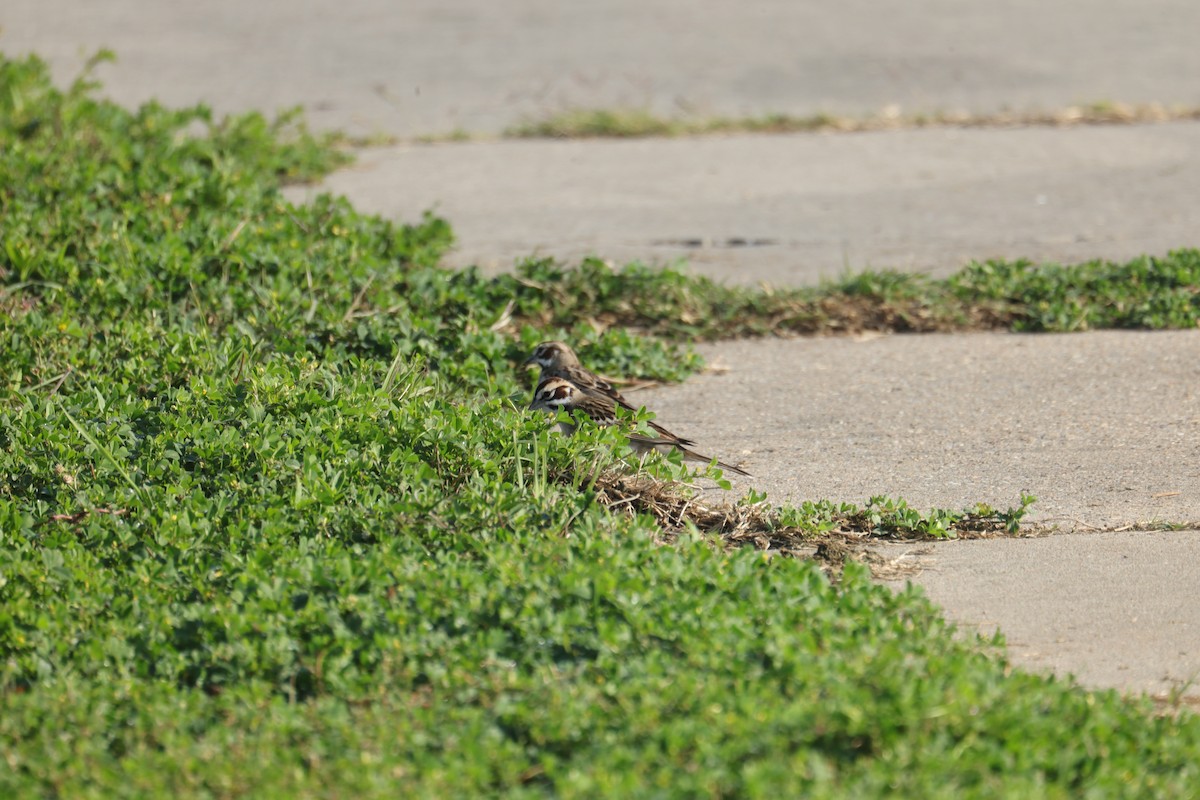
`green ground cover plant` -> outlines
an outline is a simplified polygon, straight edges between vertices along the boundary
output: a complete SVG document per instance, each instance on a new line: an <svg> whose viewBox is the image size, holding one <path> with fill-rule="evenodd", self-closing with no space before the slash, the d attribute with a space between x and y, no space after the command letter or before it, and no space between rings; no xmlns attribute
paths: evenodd
<svg viewBox="0 0 1200 800"><path fill-rule="evenodd" d="M725 285L684 271L633 264L615 269L599 259L588 259L574 269L548 260L530 260L520 265L516 275L494 279L500 296L515 296L520 320L536 325L563 326L585 320L599 327L633 328L667 338L708 340L749 336L854 333L866 330L913 333L947 331L1006 330L1029 332L1070 332L1109 328L1190 328L1200 324L1200 250L1181 249L1162 256L1145 256L1121 263L1097 261L1074 265L1035 264L1021 260L972 263L945 280L919 274L888 271L856 273L815 287L755 288Z"/></svg>
<svg viewBox="0 0 1200 800"><path fill-rule="evenodd" d="M882 589L853 562L833 581L814 563L737 546L683 518L668 532L652 509L611 508L600 498L623 456L616 432L595 429L565 440L525 412L530 380L515 367L541 338L570 338L603 372L680 380L700 362L672 341L718 333L697 315L738 301L746 333L769 333L776 295L724 289L675 271L610 270L570 307L560 302L596 264L573 271L539 261L499 279L438 267L452 231L433 216L402 225L360 213L336 197L292 206L279 187L333 169L344 157L292 117L272 123L255 114L215 122L206 109L122 108L98 99L86 79L57 90L38 59L0 59L0 796L18 797L453 796L1069 796L1127 794L1187 797L1199 780L1200 722L1191 714L1157 715L1148 703L1011 670L993 642L958 639L919 592ZM1015 510L918 514L897 501L775 509L754 494L742 506L766 510L754 524L816 537L852 520L879 535L952 535L973 524L1015 527L1028 498ZM1101 276L1084 291L1054 271L1015 264L945 283L940 298L976 295L987 308L1109 307L1130 288ZM1185 252L1143 263L1140 301L1168 311L1123 317L1049 313L1045 319L1091 324L1183 324L1196 307L1175 299L1197 256ZM846 297L920 302L932 284L871 275L828 290ZM665 486L683 473L665 462L638 474ZM654 306L641 299L645 285L669 289Z"/></svg>

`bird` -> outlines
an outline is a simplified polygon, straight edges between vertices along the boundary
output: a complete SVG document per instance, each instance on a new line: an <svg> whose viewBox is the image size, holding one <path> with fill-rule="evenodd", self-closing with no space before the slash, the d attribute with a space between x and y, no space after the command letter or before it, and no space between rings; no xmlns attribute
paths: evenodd
<svg viewBox="0 0 1200 800"><path fill-rule="evenodd" d="M573 350L566 344L560 341L547 341L538 345L522 366L536 365L540 367L539 384L552 377L563 378L587 395L634 412L640 410L623 397L620 392L607 381L583 367ZM693 445L694 441L676 435L651 419L646 425L662 436L685 446Z"/></svg>
<svg viewBox="0 0 1200 800"><path fill-rule="evenodd" d="M611 399L587 392L565 378L551 376L539 382L528 409L556 414L560 409L570 413L578 409L599 426L608 426L618 423L615 404ZM686 460L708 464L714 460L687 448L679 438L669 435L654 437L634 433L627 436L632 449L641 456L653 451L664 452L678 449ZM562 421L556 426L559 432L569 435L574 433L577 427L574 423ZM735 466L716 460L716 466L749 477L749 473Z"/></svg>

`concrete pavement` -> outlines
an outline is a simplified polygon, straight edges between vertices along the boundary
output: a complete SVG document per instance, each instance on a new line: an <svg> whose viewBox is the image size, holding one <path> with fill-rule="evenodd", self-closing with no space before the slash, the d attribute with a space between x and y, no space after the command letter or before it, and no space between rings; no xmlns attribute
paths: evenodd
<svg viewBox="0 0 1200 800"><path fill-rule="evenodd" d="M945 276L973 259L1022 258L1071 263L1098 258L1122 260L1198 243L1200 205L1194 201L1200 181L1200 122L1070 129L968 130L943 129L827 135L744 135L673 140L595 141L511 141L401 146L365 151L357 164L332 176L319 189L294 188L293 198L326 190L349 196L361 208L400 218L415 218L430 206L452 221L459 241L448 263L500 270L533 253L571 260L594 254L619 262L669 263L685 258L691 270L728 282L796 285L867 268L917 270Z"/></svg>
<svg viewBox="0 0 1200 800"><path fill-rule="evenodd" d="M630 393L630 399L655 410L671 429L697 441L701 451L744 466L755 478L735 482L767 491L773 499L795 503L821 498L862 504L876 494L906 499L913 507L961 509L983 502L1001 509L1017 505L1022 492L1038 497L1027 520L1071 532L1200 521L1200 331L1102 331L1085 334L943 334L729 341L705 345L699 349L719 372L695 377L681 385Z"/></svg>
<svg viewBox="0 0 1200 800"><path fill-rule="evenodd" d="M549 0L409 0L402 4L380 0L334 3L317 0L205 0L196 4L155 0L7 0L0 8L0 48L9 53L35 50L51 60L62 80L74 75L86 56L102 45L116 50L121 61L99 72L111 96L127 104L153 98L175 105L206 101L220 112L305 105L315 126L368 134L422 135L461 130L494 134L522 119L576 107L644 106L660 113L744 115L765 112L867 114L895 105L908 112L1050 108L1100 101L1200 104L1200 52L1193 43L1200 26L1200 6L1189 0L1055 0L1005 0L989 3L931 0L904 3L749 0L740 3L624 0L566 3Z"/></svg>
<svg viewBox="0 0 1200 800"><path fill-rule="evenodd" d="M408 137L460 129L491 135L525 118L577 107L637 106L667 114L872 113L893 105L906 112L1036 110L1096 101L1200 104L1200 5L1188 0L1107 0L875 3L639 3L617 0L572 5L539 0L329 4L314 2L8 0L0 10L0 51L38 51L66 81L99 46L113 47L121 60L98 71L109 95L129 105L154 97L170 104L210 103L219 112L306 105L315 127ZM969 259L999 256L1051 260L1117 258L1197 244L1197 124L1140 127L916 132L633 142L491 142L373 150L327 184L363 206L408 218L438 203L462 237L456 259L500 269L531 250L572 257L587 251L618 260L691 257L697 270L729 281L795 284L865 266L950 271ZM984 335L722 343L705 351L732 371L644 394L665 420L722 457L744 458L758 485L779 499L863 500L876 493L903 496L916 507L1014 503L1021 489L1039 495L1034 517L1070 530L1198 520L1197 331L1030 337ZM1004 629L1016 664L1076 673L1089 685L1159 692L1200 671L1197 533L1110 532L1043 538L900 546L925 570L914 577L966 629ZM730 247L730 239L763 239L762 247Z"/></svg>

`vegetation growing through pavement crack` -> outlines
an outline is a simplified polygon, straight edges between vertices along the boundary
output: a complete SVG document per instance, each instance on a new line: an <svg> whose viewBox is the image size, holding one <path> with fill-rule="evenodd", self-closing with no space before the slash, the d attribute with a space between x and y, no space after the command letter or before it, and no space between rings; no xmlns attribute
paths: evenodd
<svg viewBox="0 0 1200 800"><path fill-rule="evenodd" d="M907 537L1014 528L1026 507L918 514L899 501L774 508L758 493L723 511L687 495L681 466L664 460L625 470L620 436L603 428L557 438L523 408L530 385L514 366L550 335L577 342L604 372L680 380L700 362L673 342L718 333L696 314L740 297L736 335L800 330L773 293L723 289L673 271L610 270L592 261L577 272L539 261L497 280L437 266L453 234L441 219L392 224L328 196L298 207L281 198L282 182L321 175L341 158L293 119L272 123L255 114L215 122L205 109L122 108L98 99L86 79L59 91L38 59L0 59L0 294L0 655L4 796L481 795L629 796L655 786L670 795L1040 793L1186 794L1197 782L1200 723L1193 715L1154 716L1148 703L1012 670L991 642L959 639L917 589L885 590L852 558L834 582L810 560L763 557L832 531ZM1184 320L1174 282L1194 267L1194 253L1142 262L1138 325ZM1050 274L1028 267L973 282L989 315L1006 313ZM834 290L862 300L930 291L930 284L872 275ZM1091 309L1073 292L1063 308ZM1118 291L1101 280L1096 298ZM644 287L667 289L648 302Z"/></svg>
<svg viewBox="0 0 1200 800"><path fill-rule="evenodd" d="M1181 249L1162 256L1145 256L1121 263L1098 261L1066 266L1018 261L974 262L946 279L891 271L857 273L817 287L757 288L730 286L671 268L655 268L634 264L615 269L599 259L588 259L574 269L546 260L528 260L514 274L490 279L486 291L495 299L514 298L516 322L565 328L585 323L594 328L630 328L675 340L710 340L751 336L854 333L870 331L911 333L992 330L1063 332L1111 328L1188 329L1200 322L1200 249ZM455 280L478 283L469 273L461 273Z"/></svg>
<svg viewBox="0 0 1200 800"><path fill-rule="evenodd" d="M1052 111L1006 111L994 113L950 112L905 113L898 108L890 108L876 114L856 116L821 113L806 115L775 113L743 117L663 116L645 108L575 108L526 121L507 130L504 135L514 138L626 138L671 137L745 133L767 133L854 132L933 128L1069 127L1073 126L1173 122L1200 119L1200 108L1193 106L1152 104L1128 104L1100 101ZM442 140L462 140L465 136L459 132Z"/></svg>
<svg viewBox="0 0 1200 800"><path fill-rule="evenodd" d="M529 118L504 130L500 137L511 139L668 138L742 134L848 133L936 128L990 128L1067 127L1200 121L1200 107L1180 104L1168 105L1157 103L1130 104L1107 101L1099 101L1053 110L1006 111L990 113L958 111L908 112L893 106L876 113L857 116L827 113L800 115L779 112L747 116L705 116L691 113L666 117L646 107L574 108ZM496 136L473 134L460 128L449 132L414 137L413 142L431 144L489 140ZM378 133L362 137L338 137L339 142L363 148L395 145L405 140L392 134Z"/></svg>

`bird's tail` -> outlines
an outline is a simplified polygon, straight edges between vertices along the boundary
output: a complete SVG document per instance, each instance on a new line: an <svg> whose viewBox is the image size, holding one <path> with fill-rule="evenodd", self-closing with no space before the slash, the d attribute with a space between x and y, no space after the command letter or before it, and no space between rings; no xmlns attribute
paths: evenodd
<svg viewBox="0 0 1200 800"><path fill-rule="evenodd" d="M734 472L743 476L749 477L753 477L750 473L736 466L717 460L715 465L724 470ZM711 462L711 459L707 460Z"/></svg>
<svg viewBox="0 0 1200 800"><path fill-rule="evenodd" d="M631 445L638 454L645 454L653 450L665 454L674 449L680 451L686 460L707 464L711 463L715 460L684 447L678 440L661 438L657 439L635 435L628 436ZM751 474L740 468L716 459L716 465L721 469L749 477L753 477Z"/></svg>

